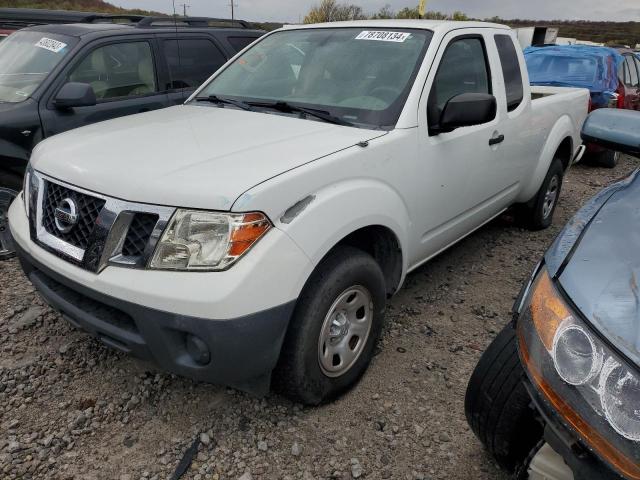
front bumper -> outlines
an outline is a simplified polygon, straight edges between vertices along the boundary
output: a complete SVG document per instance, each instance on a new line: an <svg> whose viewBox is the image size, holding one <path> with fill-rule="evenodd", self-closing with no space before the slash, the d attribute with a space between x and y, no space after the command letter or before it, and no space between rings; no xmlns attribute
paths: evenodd
<svg viewBox="0 0 640 480"><path fill-rule="evenodd" d="M525 386L530 396L532 404L535 408L539 419L544 425L544 439L553 449L557 453L562 457L573 473L574 480L619 480L623 478L615 472L595 454L590 451L564 423L558 414L538 392L528 379L525 382Z"/></svg>
<svg viewBox="0 0 640 480"><path fill-rule="evenodd" d="M163 369L195 380L231 386L258 395L265 395L269 389L271 372L277 362L283 340L295 302L291 302L268 310L230 320L214 320L181 315L157 310L107 296L65 278L38 262L17 245L17 253L24 272L47 303L60 312L74 326L86 331L107 345L118 350L155 363Z"/></svg>
<svg viewBox="0 0 640 480"><path fill-rule="evenodd" d="M109 346L151 361L168 371L197 380L230 386L258 395L268 393L271 372L276 364L297 296L312 268L309 260L285 233L274 229L257 244L250 254L231 269L224 272L170 272L108 267L98 274L86 271L41 248L30 240L28 223L20 195L10 208L9 223L18 256L26 274L48 303L61 312L73 324L87 331Z"/></svg>

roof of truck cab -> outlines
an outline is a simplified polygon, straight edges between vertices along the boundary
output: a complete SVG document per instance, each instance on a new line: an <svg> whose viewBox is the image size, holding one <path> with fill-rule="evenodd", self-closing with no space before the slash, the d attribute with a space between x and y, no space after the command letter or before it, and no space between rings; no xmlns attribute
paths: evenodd
<svg viewBox="0 0 640 480"><path fill-rule="evenodd" d="M283 29L322 28L401 28L422 29L436 31L447 31L468 28L490 28L507 30L511 30L509 26L485 22L471 21L445 21L431 20L409 19L404 20L390 19L383 19L381 20L363 20L325 23L302 25L285 25Z"/></svg>

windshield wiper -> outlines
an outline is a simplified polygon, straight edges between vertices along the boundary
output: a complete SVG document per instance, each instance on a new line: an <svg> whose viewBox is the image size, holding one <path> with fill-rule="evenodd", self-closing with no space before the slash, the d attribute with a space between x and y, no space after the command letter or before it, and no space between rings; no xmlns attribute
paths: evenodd
<svg viewBox="0 0 640 480"><path fill-rule="evenodd" d="M256 107L269 108L286 113L293 113L297 112L314 117L329 123L346 126L354 126L354 124L331 114L327 111L303 107L291 104L283 101L265 102L247 102L248 105Z"/></svg>
<svg viewBox="0 0 640 480"><path fill-rule="evenodd" d="M206 97L196 97L195 100L198 101L204 101L212 103L221 105L226 104L232 105L244 110L249 111L254 111L249 104L244 102L231 99L227 98L219 97L215 95L210 95Z"/></svg>

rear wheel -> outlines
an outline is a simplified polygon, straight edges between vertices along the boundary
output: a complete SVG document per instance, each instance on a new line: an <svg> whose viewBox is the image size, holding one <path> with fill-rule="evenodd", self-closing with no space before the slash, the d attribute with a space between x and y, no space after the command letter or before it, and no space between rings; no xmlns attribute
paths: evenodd
<svg viewBox="0 0 640 480"><path fill-rule="evenodd" d="M0 260L4 260L13 257L15 254L8 224L8 213L9 207L18 194L22 187L20 179L16 176L3 173L0 173Z"/></svg>
<svg viewBox="0 0 640 480"><path fill-rule="evenodd" d="M615 168L617 165L620 157L620 153L615 151L610 150L606 150L598 155L596 158L596 162L598 166L601 166L605 168Z"/></svg>
<svg viewBox="0 0 640 480"><path fill-rule="evenodd" d="M532 457L531 453L535 451L543 437L543 428L536 418L536 414L532 407L529 395L524 385L525 373L518 356L515 330L509 324L498 335L483 354L476 367L468 384L465 401L465 411L468 422L472 430L500 467L512 473L526 471Z"/></svg>
<svg viewBox="0 0 640 480"><path fill-rule="evenodd" d="M564 174L564 170L562 162L559 158L555 158L550 167L541 187L536 196L528 205L522 207L523 218L528 228L532 230L540 230L548 228L553 223L553 216L559 200L561 191Z"/></svg>
<svg viewBox="0 0 640 480"><path fill-rule="evenodd" d="M321 263L306 284L296 306L284 343L279 363L274 373L274 387L283 394L301 403L315 405L334 398L347 390L358 381L369 365L382 328L386 298L384 276L377 262L367 253L353 247L341 246L333 250Z"/></svg>

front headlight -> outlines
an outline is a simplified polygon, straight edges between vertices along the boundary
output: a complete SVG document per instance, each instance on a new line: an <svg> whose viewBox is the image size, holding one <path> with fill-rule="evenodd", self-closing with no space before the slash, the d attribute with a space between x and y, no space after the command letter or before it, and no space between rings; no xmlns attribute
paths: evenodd
<svg viewBox="0 0 640 480"><path fill-rule="evenodd" d="M23 194L22 192L26 216L29 218L31 213L35 211L37 201L39 186L39 182L37 176L30 163L27 166L23 180Z"/></svg>
<svg viewBox="0 0 640 480"><path fill-rule="evenodd" d="M520 356L532 383L560 416L581 438L584 443L625 477L633 479L640 479L640 376L640 372L609 347L579 316L565 300L549 276L547 270L543 267L530 290L529 298L518 320L518 335Z"/></svg>
<svg viewBox="0 0 640 480"><path fill-rule="evenodd" d="M157 246L149 268L156 269L183 270L199 270L216 271L228 268L253 246L272 226L270 222L264 214L260 213L237 214L178 209L169 222Z"/></svg>

